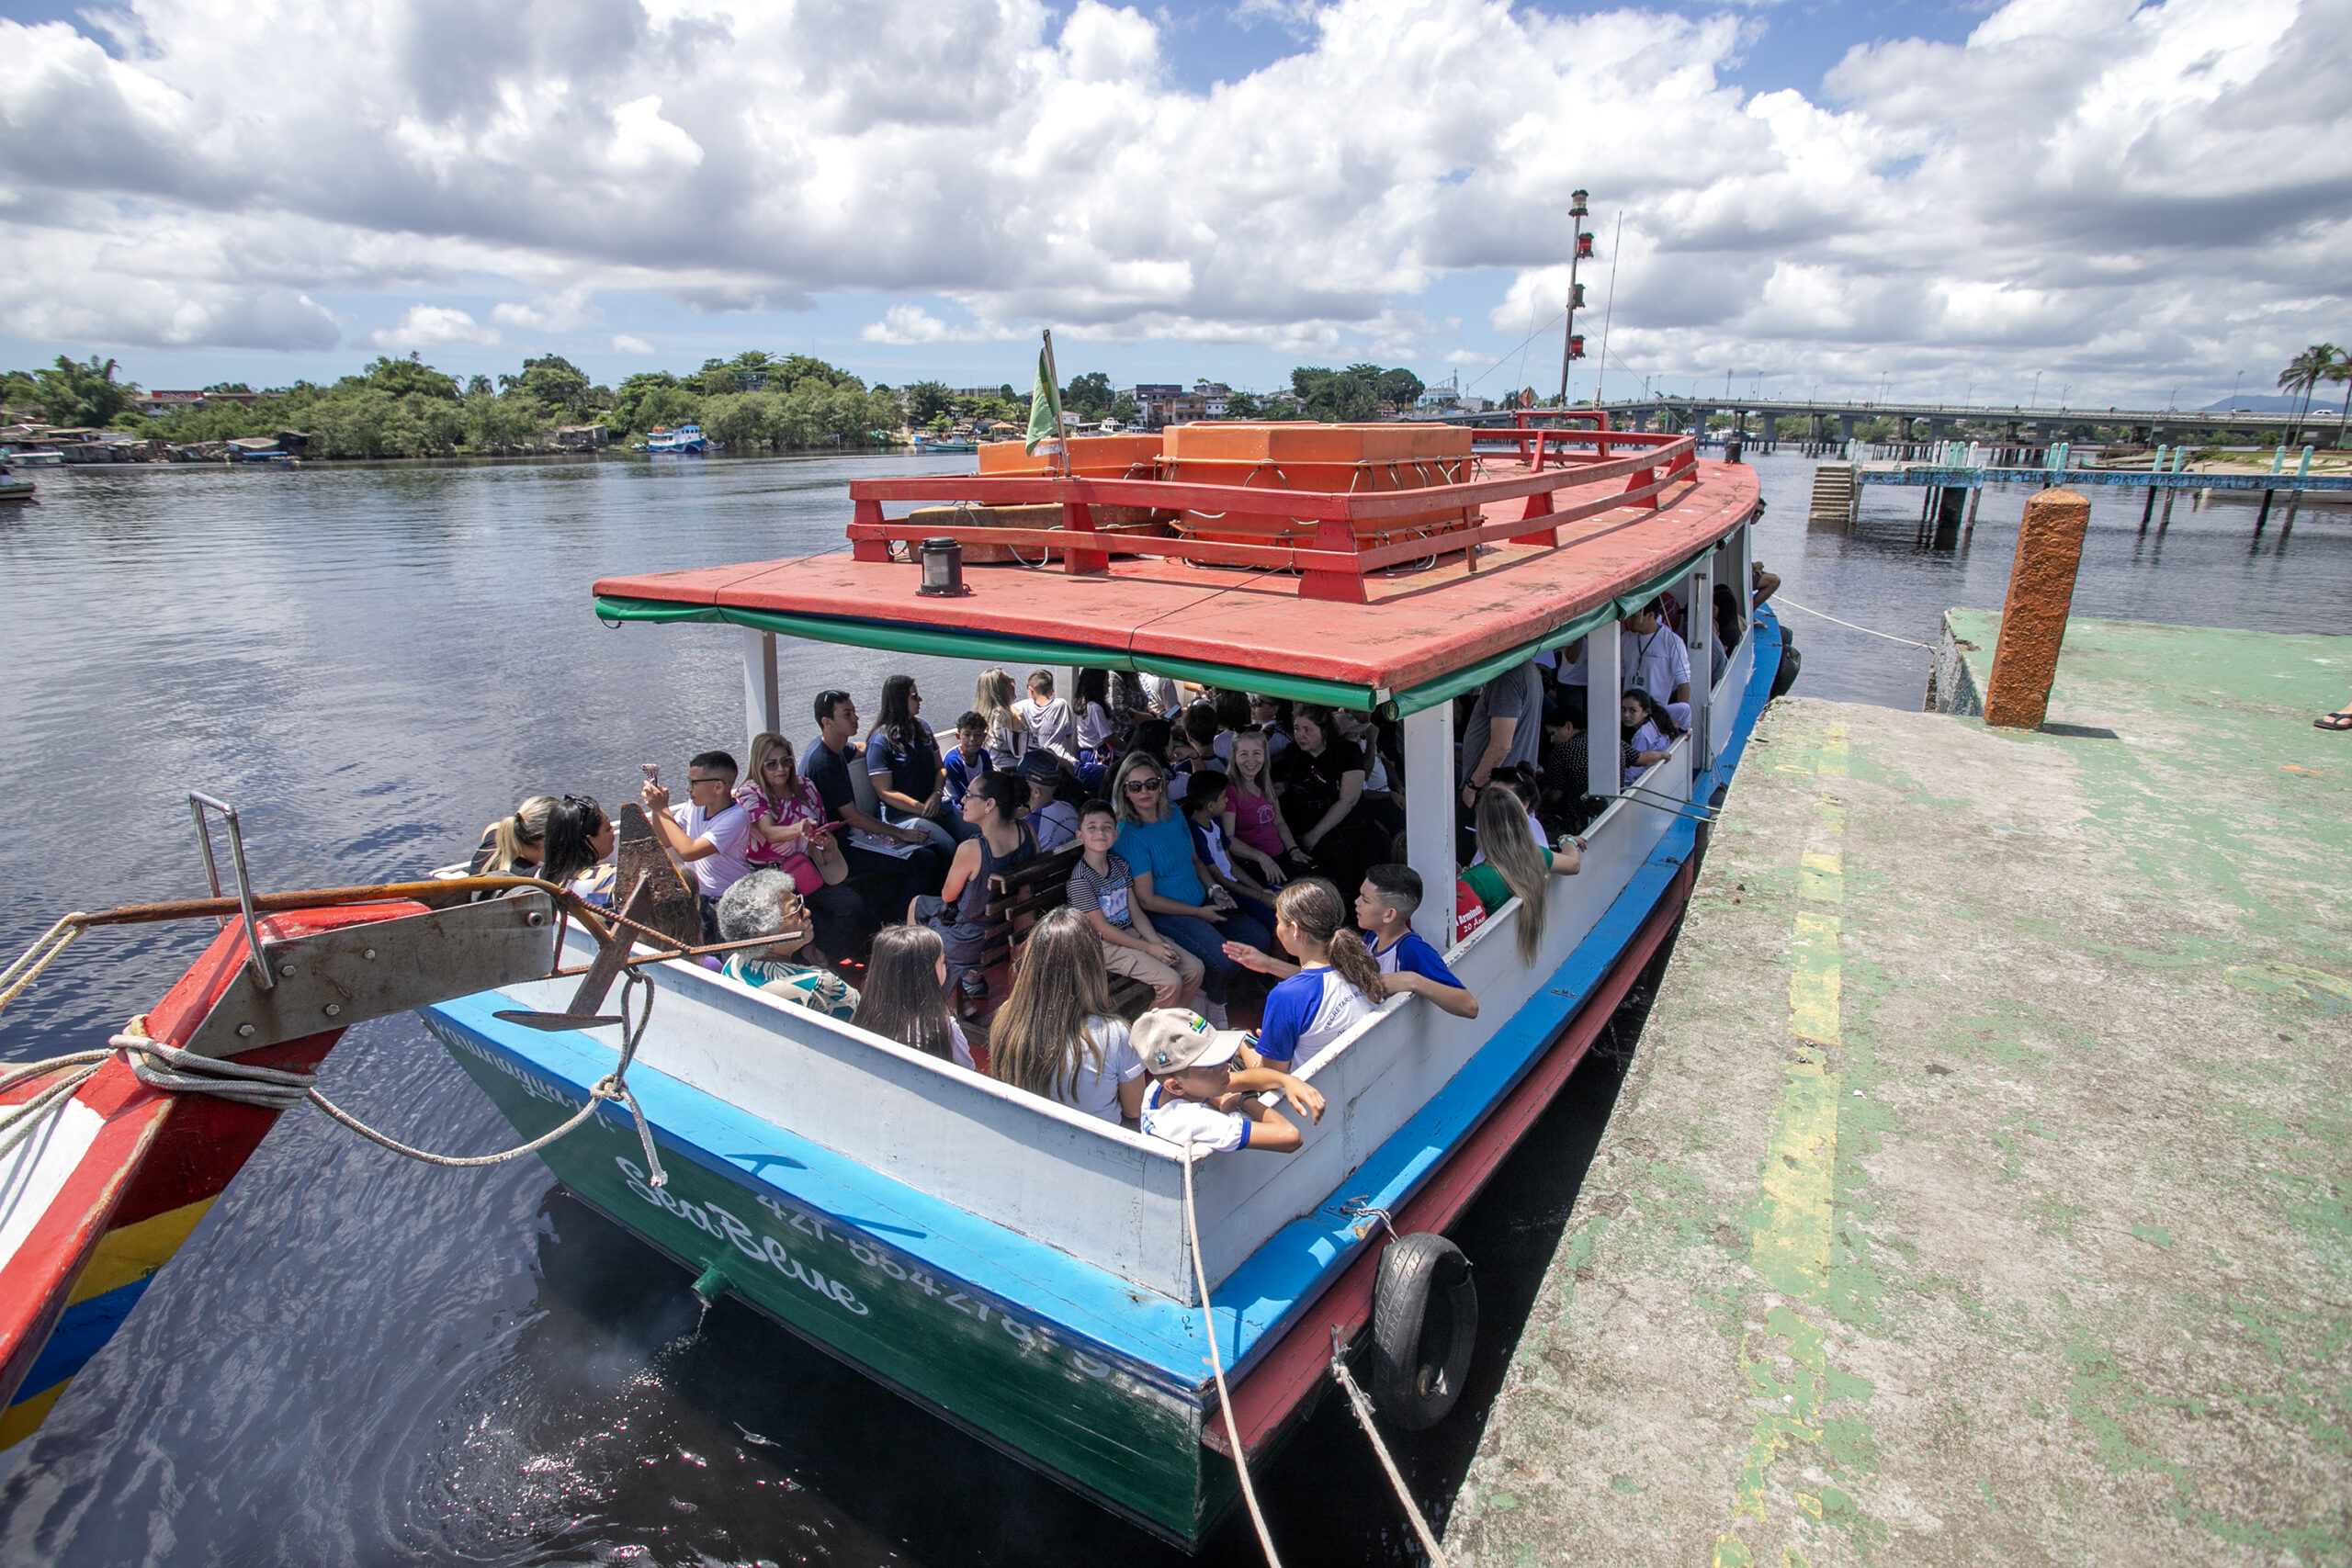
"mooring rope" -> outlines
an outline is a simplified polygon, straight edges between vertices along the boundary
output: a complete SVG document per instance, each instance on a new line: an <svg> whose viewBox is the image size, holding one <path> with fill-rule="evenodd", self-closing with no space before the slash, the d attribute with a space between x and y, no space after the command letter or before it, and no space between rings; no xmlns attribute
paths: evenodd
<svg viewBox="0 0 2352 1568"><path fill-rule="evenodd" d="M1447 1568L1447 1560L1429 1525L1412 1497L1404 1478L1376 1428L1371 1403L1352 1378L1340 1348L1337 1325L1333 1329L1333 1353L1330 1365L1333 1377L1347 1395L1355 1416L1371 1441L1384 1469L1419 1540L1430 1562L1437 1568Z"/></svg>
<svg viewBox="0 0 2352 1568"><path fill-rule="evenodd" d="M87 930L85 912L76 911L62 917L0 975L0 1011L4 1010L33 984L42 972Z"/></svg>
<svg viewBox="0 0 2352 1568"><path fill-rule="evenodd" d="M143 1084L164 1091L197 1094L284 1111L309 1100L339 1123L380 1146L412 1159L447 1168L469 1168L501 1164L540 1150L583 1125L605 1101L618 1101L630 1112L655 1189L667 1184L648 1119L624 1080L650 1021L655 988L651 976L633 969L626 975L620 1008L625 1031L617 1066L590 1089L587 1102L561 1125L518 1146L490 1155L465 1156L436 1154L404 1144L336 1106L316 1088L318 1074L212 1058L189 1053L147 1035L144 1014L132 1018L104 1051L87 1051L11 1067L0 1074L0 1090L50 1071L68 1074L21 1104L0 1108L0 1156L8 1154L120 1050L130 1055L132 1070ZM628 1020L628 996L641 988L642 999L634 1021Z"/></svg>
<svg viewBox="0 0 2352 1568"><path fill-rule="evenodd" d="M1785 605L1848 628L1931 652L1935 651L1934 646L1894 636L1855 624L1811 608L1790 599L1784 594L1776 593L1771 602L1778 605Z"/></svg>
<svg viewBox="0 0 2352 1568"><path fill-rule="evenodd" d="M1187 1138L1182 1164L1184 1214L1195 1277L1201 1292L1201 1305L1215 1381L1242 1493L1269 1568L1280 1568L1280 1560L1256 1495L1217 1345L1217 1335L1199 1240L1193 1182L1193 1143Z"/></svg>

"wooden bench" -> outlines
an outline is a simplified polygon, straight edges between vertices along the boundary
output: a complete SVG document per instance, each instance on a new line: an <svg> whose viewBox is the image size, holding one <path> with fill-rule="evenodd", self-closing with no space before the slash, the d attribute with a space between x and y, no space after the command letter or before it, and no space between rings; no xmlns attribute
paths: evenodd
<svg viewBox="0 0 2352 1568"><path fill-rule="evenodd" d="M978 1014L990 1013L1008 995L1032 929L1045 914L1066 904L1069 877L1083 852L1083 845L1074 842L989 876L990 897L983 911L988 927L982 956L976 968L989 982L989 999L974 1011ZM1114 1009L1130 1020L1150 1007L1154 993L1149 986L1114 974L1109 977Z"/></svg>

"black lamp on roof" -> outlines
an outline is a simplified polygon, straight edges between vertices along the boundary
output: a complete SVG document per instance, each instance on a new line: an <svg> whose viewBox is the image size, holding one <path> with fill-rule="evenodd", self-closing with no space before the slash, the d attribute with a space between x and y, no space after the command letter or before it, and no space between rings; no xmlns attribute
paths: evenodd
<svg viewBox="0 0 2352 1568"><path fill-rule="evenodd" d="M922 540L919 549L922 577L918 593L933 596L957 596L968 592L961 577L962 546L953 537L935 536Z"/></svg>

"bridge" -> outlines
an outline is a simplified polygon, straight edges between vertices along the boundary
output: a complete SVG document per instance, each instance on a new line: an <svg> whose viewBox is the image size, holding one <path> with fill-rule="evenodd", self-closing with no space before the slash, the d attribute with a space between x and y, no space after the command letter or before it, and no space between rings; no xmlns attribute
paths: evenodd
<svg viewBox="0 0 2352 1568"><path fill-rule="evenodd" d="M2104 428L2127 430L2136 444L2152 445L2188 434L2222 433L2251 438L2300 432L2302 440L2333 446L2336 420L2316 406L2302 415L2277 412L2060 408L1915 402L1826 402L1700 396L1617 400L1602 404L1612 428L1704 432L1714 415L1729 415L1754 444L1769 447L1784 439L1820 444L1851 442L1861 423L1893 419L1897 432L1884 440L1891 445L1932 445L1962 427L1997 432L1996 445L2013 448L2043 447ZM1520 411L1503 409L1453 417L1449 423L1509 425Z"/></svg>

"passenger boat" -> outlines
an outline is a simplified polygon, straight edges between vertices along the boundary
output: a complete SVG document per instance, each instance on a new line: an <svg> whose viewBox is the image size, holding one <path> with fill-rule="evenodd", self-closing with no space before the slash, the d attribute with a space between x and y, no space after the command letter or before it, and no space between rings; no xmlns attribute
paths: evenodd
<svg viewBox="0 0 2352 1568"><path fill-rule="evenodd" d="M947 455L978 453L981 447L976 437L950 434L917 434L914 438L914 445L918 452L924 455Z"/></svg>
<svg viewBox="0 0 2352 1568"><path fill-rule="evenodd" d="M689 423L672 429L658 426L649 435L643 448L650 456L699 456L717 448L717 444L707 437L699 425Z"/></svg>
<svg viewBox="0 0 2352 1568"><path fill-rule="evenodd" d="M1406 841L1431 895L1414 919L1481 1002L1473 1021L1400 997L1297 1068L1329 1103L1295 1155L1200 1155L1071 1111L737 983L560 895L512 882L490 903L450 904L473 883L257 895L237 853L235 897L86 918L85 926L191 915L225 920L211 947L143 1023L84 1061L0 1082L0 1109L50 1093L62 1110L0 1154L0 1450L16 1449L286 1105L224 1104L206 1077L255 1066L311 1073L348 1023L411 1006L517 1131L533 1139L581 1119L539 1156L576 1195L677 1262L707 1300L729 1292L889 1388L1165 1539L1197 1545L1237 1495L1236 1458L1259 1459L1329 1387L1334 1355L1362 1348L1408 1244L1445 1230L1559 1089L1680 913L1712 816L1781 666L1778 626L1760 609L1666 760L1624 785L1613 746L1595 746L1592 793L1606 797L1578 876L1560 882L1537 963L1518 960L1514 902L1453 942L1453 699L1530 657L1587 637L1593 687L1618 682L1617 622L1662 591L1679 592L1703 619L1715 583L1746 584L1758 493L1752 469L1698 460L1689 438L1521 424L1495 434L1456 483L1337 491L1016 472L853 480L849 553L605 579L594 588L605 621L732 625L743 639L748 730L781 728L775 637L1013 663L1106 664L1400 716L1408 791ZM1440 1418L1457 1390L1466 1325L1460 1276L1416 1336L1374 1348L1407 1366L1407 1421ZM1096 507L1257 517L1244 538L1095 535ZM1059 528L964 529L888 514L897 503L1060 508ZM625 1021L598 1004L624 964L654 977L656 1000ZM956 547L1009 543L1054 566L959 566ZM1458 513L1461 525L1382 543L1383 522ZM48 961L37 953L0 977L0 996Z"/></svg>
<svg viewBox="0 0 2352 1568"><path fill-rule="evenodd" d="M1187 1241L1183 1152L884 1041L700 968L671 964L632 1080L661 1140L669 1181L657 1188L626 1122L607 1119L543 1152L568 1189L691 1270L705 1295L728 1290L880 1382L1160 1536L1197 1544L1233 1499L1237 1483L1208 1356L1215 1333L1245 1451L1260 1455L1324 1386L1334 1346L1363 1337L1388 1233L1443 1230L1556 1091L1681 909L1709 807L1727 784L1780 665L1778 626L1760 613L1667 760L1624 787L1613 747L1597 746L1593 793L1608 797L1578 876L1561 885L1539 963L1518 960L1512 903L1454 944L1452 699L1521 661L1589 635L1594 689L1615 685L1618 620L1669 588L1707 607L1714 582L1746 583L1758 491L1751 468L1697 461L1689 438L1533 426L1500 433L1465 483L1354 492L1025 474L854 479L850 553L612 578L595 584L597 614L609 623L731 625L744 637L748 731L780 728L775 637L1018 664L1107 665L1403 716L1408 852L1431 893L1414 922L1481 1000L1475 1021L1402 998L1298 1069L1329 1106L1295 1156L1203 1156L1194 1173L1206 1316ZM560 1007L560 981L425 1008L427 1024L519 1132L535 1137L571 1112L616 1060L617 1029L548 1034L500 1021L500 1010ZM1282 545L1120 536L1118 558L1080 547L1098 506L1248 514L1304 525ZM924 568L897 557L939 538L1057 551L1057 567L975 566L951 593L921 593ZM943 528L940 506L1061 506L1060 529ZM1442 538L1376 543L1384 518L1466 517ZM887 514L905 502L925 509L919 524Z"/></svg>
<svg viewBox="0 0 2352 1568"><path fill-rule="evenodd" d="M36 480L11 473L11 464L0 460L0 503L20 502L33 500L37 488Z"/></svg>

